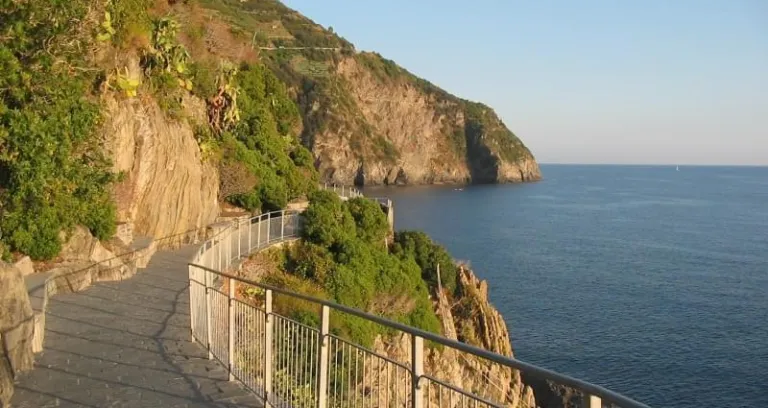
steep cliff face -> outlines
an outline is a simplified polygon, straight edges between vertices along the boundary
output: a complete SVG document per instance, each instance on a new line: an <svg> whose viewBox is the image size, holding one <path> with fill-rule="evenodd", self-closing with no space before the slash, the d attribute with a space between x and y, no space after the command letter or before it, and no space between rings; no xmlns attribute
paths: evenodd
<svg viewBox="0 0 768 408"><path fill-rule="evenodd" d="M538 166L533 156L517 137L509 131L492 110L486 106L462 100L421 81L400 68L393 65L390 71L377 72L376 67L386 63L376 54L364 53L340 59L335 71L340 78L338 93L347 92L349 99L346 104L329 106L333 118L351 116L363 119L340 121L337 127L327 128L312 136L313 148L319 159L321 173L335 182L363 184L415 184L519 182L537 180L541 177ZM313 104L312 110L318 108L318 104Z"/></svg>
<svg viewBox="0 0 768 408"><path fill-rule="evenodd" d="M537 407L532 389L523 383L519 372L471 355L448 348L432 348L427 355L424 368L426 373L432 377L465 390L471 390L478 396L505 406L524 408L533 408ZM487 294L487 283L478 279L470 269L461 268L459 272L458 286L459 294L458 301L451 303L443 293L440 297L435 306L443 327L443 332L446 337L468 343L509 357L513 357L509 334L502 316L489 302ZM377 338L374 350L394 360L407 362L410 357L410 342L408 336L403 335L393 338ZM431 386L434 396L441 392L446 400L448 397L447 389ZM455 405L460 405L460 400L454 395Z"/></svg>
<svg viewBox="0 0 768 408"><path fill-rule="evenodd" d="M461 267L458 274L457 289L454 295L443 293L432 303L442 326L442 334L448 338L460 341L513 358L509 332L503 318L488 300L488 283L479 280L470 269ZM468 390L478 396L502 406L517 408L537 408L533 390L522 379L520 373L478 357L446 347L433 347L426 350L424 357L424 371L425 375L464 390ZM384 359L369 359L365 373L361 373L357 383L358 393L378 395L378 406L403 405L407 395L401 391L409 386L409 379ZM318 296L316 283L286 274L282 249L272 248L256 254L242 264L238 273L245 278L289 287L290 289ZM371 349L381 356L408 366L411 360L411 337L403 333L395 335L383 334L376 337ZM446 407L449 396L448 388L431 383L427 386L433 397L430 407ZM474 400L462 400L458 394L453 394L453 407L472 406ZM245 296L245 301L252 301L259 307L263 307L263 298L249 298ZM443 405L439 405L436 397L442 392ZM406 303L414 299L400 299L400 303Z"/></svg>
<svg viewBox="0 0 768 408"><path fill-rule="evenodd" d="M218 198L219 180L217 167L209 161L202 160L199 146L193 134L192 123L206 123L205 103L191 96L184 98L185 120L174 120L167 117L153 98L129 99L105 98L105 139L114 164L114 171L124 173L124 179L115 186L115 200L118 212L118 222L132 223L134 234L160 238L204 227L213 222L218 214ZM138 78L139 72L138 62L134 60L129 66L131 74Z"/></svg>

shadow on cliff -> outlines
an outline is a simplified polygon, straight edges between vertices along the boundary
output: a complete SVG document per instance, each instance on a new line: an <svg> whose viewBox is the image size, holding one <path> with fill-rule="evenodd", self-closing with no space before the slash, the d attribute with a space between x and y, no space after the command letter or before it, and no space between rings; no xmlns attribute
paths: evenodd
<svg viewBox="0 0 768 408"><path fill-rule="evenodd" d="M494 156L489 148L482 141L484 134L484 128L481 124L473 120L467 120L464 128L464 132L466 143L466 162L470 173L471 183L476 184L488 184L497 182L499 167L498 158Z"/></svg>

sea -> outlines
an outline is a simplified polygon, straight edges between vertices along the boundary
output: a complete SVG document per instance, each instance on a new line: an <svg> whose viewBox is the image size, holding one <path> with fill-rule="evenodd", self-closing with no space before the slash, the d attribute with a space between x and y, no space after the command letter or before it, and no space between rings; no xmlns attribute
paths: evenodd
<svg viewBox="0 0 768 408"><path fill-rule="evenodd" d="M503 315L509 328L516 358L600 385L654 407L768 407L768 167L626 166L593 165L542 165L543 180L534 184L365 188L366 196L388 196L395 201L395 228L422 230L449 249L455 259L469 261L477 276L488 281L491 301Z"/></svg>

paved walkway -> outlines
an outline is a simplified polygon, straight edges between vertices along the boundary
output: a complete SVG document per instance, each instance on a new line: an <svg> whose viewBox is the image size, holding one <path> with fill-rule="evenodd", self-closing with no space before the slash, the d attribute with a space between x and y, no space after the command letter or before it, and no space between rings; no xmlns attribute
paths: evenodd
<svg viewBox="0 0 768 408"><path fill-rule="evenodd" d="M21 375L11 405L15 408L74 407L262 407L260 400L245 390L236 382L229 382L225 369L207 358L207 354L201 346L190 341L187 263L196 248L189 246L173 252L156 253L147 268L139 271L134 278L121 282L99 283L80 293L53 296L48 303L44 351L36 357L35 369Z"/></svg>

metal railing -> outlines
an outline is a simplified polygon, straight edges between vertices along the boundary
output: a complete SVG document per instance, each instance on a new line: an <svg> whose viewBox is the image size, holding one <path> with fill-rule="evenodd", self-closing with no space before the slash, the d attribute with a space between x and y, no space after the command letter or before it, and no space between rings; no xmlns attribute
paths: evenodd
<svg viewBox="0 0 768 408"><path fill-rule="evenodd" d="M341 197L346 198L352 198L363 197L363 194L357 189L353 187L343 186L338 186L334 184L329 185L326 183L321 186L322 189L335 192Z"/></svg>
<svg viewBox="0 0 768 408"><path fill-rule="evenodd" d="M235 276L225 271L242 257L273 244L297 238L302 225L300 214L292 210L265 214L230 226L203 244L189 266L191 322L192 339L207 347L210 358L215 359L228 368L231 380L238 380L273 407L316 407L320 408L369 407L451 408L512 406L518 400L517 389L511 386L504 392L492 392L499 384L491 384L484 389L484 380L490 372L506 374L494 378L519 378L519 373L577 389L584 395L583 407L615 406L629 408L648 408L648 406L596 385L352 308ZM331 333L331 312L350 315L383 326L407 343L405 356L398 358L379 353ZM425 340L446 350L464 354L476 363L474 374L461 373L467 384L457 383L425 369ZM318 324L305 324L281 315L274 310L276 295L289 301L307 303L317 311Z"/></svg>

